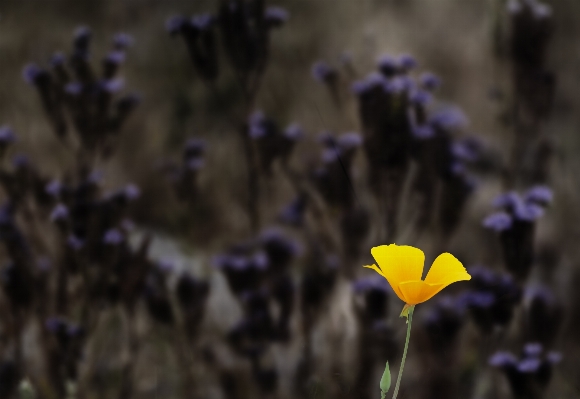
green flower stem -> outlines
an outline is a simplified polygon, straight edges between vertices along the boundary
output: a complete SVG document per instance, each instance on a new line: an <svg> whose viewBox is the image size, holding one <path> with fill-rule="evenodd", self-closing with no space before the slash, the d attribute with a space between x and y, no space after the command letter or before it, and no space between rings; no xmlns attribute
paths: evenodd
<svg viewBox="0 0 580 399"><path fill-rule="evenodd" d="M393 399L396 399L398 394L400 383L402 376L406 358L407 354L410 337L411 328L412 322L412 315L414 310L414 306L410 306L407 312L407 329L406 340L400 368L393 395Z"/></svg>

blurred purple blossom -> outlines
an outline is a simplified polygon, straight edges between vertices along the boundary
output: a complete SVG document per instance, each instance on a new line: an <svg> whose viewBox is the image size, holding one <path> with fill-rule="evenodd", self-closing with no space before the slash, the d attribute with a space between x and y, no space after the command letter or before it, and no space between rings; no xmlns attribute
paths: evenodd
<svg viewBox="0 0 580 399"><path fill-rule="evenodd" d="M513 220L511 216L505 212L496 212L489 216L484 219L483 224L484 227L492 229L499 232L505 230L510 229L513 223Z"/></svg>

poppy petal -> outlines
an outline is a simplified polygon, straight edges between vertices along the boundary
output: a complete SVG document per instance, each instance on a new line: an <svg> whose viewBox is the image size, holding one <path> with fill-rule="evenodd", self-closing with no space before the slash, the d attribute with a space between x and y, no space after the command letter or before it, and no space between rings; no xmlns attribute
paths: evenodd
<svg viewBox="0 0 580 399"><path fill-rule="evenodd" d="M433 263L424 281L428 284L433 285L441 285L446 286L457 281L470 280L471 276L467 272L459 260L449 253L443 253L437 257Z"/></svg>
<svg viewBox="0 0 580 399"><path fill-rule="evenodd" d="M372 265L366 265L362 267L368 268L374 270L379 274L386 279L386 277L383 273L381 269L379 268L374 264ZM404 299L399 288L394 286L392 286L392 287L394 291L401 300L404 301Z"/></svg>
<svg viewBox="0 0 580 399"><path fill-rule="evenodd" d="M428 284L421 280L417 280L415 281L410 281L404 282L399 285L399 289L404 297L405 302L410 305L415 305L426 301L431 298L435 295L445 287L444 285L434 285Z"/></svg>
<svg viewBox="0 0 580 399"><path fill-rule="evenodd" d="M383 274L393 288L397 292L396 288L402 282L408 281L421 280L425 256L423 252L419 249L411 246L399 246L395 244L378 246L371 249L371 254L375 259Z"/></svg>

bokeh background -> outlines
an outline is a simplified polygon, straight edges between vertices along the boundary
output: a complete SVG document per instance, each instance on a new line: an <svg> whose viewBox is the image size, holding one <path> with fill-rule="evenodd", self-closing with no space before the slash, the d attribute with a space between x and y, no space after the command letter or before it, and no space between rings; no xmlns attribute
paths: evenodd
<svg viewBox="0 0 580 399"><path fill-rule="evenodd" d="M378 382L388 359L395 379L404 342L405 322L397 317L403 305L388 286L361 265L373 263L370 247L394 242L424 249L427 268L440 252L452 252L474 276L473 281L458 283L416 309L408 361L399 397L446 398L580 398L578 366L580 350L579 240L579 154L580 3L573 1L433 0L268 0L262 10L259 1L217 0L29 1L3 0L0 4L0 104L2 211L0 217L2 289L0 296L0 398L379 398ZM98 112L102 100L113 121L121 108L112 99L130 99L130 114L116 127L97 125L110 117ZM61 108L68 127L64 138L56 133L51 119ZM56 52L62 52L71 79L59 80ZM101 77L102 59L114 60L116 77ZM90 64L96 77L83 78L77 71ZM87 114L95 121L95 130L81 130ZM211 74L212 50L218 62L217 78ZM247 66L234 59L251 53ZM227 47L227 28L235 45ZM81 38L91 38L88 52Z"/></svg>

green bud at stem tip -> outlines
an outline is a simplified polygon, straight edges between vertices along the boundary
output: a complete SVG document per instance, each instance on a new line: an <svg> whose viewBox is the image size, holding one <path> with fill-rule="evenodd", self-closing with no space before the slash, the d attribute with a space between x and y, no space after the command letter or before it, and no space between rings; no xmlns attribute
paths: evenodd
<svg viewBox="0 0 580 399"><path fill-rule="evenodd" d="M389 389L391 384L391 377L388 360L386 364L386 366L384 372L380 381L380 388L382 393L382 397Z"/></svg>

